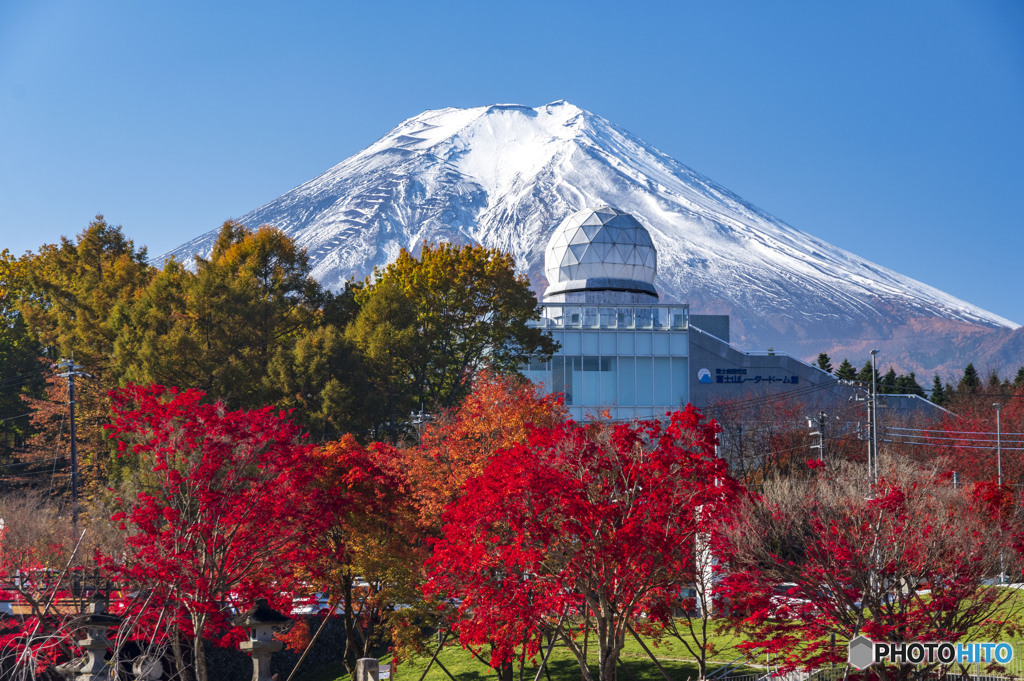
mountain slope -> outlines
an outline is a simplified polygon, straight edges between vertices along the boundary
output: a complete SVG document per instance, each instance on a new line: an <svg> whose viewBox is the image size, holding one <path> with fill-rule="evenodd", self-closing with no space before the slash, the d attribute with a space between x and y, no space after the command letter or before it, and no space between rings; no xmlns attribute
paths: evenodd
<svg viewBox="0 0 1024 681"><path fill-rule="evenodd" d="M401 248L414 250L425 242L474 241L513 253L538 292L544 289L543 254L549 235L565 216L588 205L608 204L631 213L649 228L659 255L658 289L666 300L688 302L696 312L732 314L733 339L740 347L785 349L807 357L823 350L856 352L860 342L907 344L901 331L925 320L963 336L965 328L990 339L1008 334L1019 325L796 230L602 118L561 101L537 108L511 105L429 111L404 122L368 148L240 219L246 225L271 224L284 230L309 252L315 278L335 289L351 277L361 278L395 258ZM210 251L216 232L207 233L170 253L181 260ZM952 356L917 363L909 354L903 367L930 371L960 359Z"/></svg>

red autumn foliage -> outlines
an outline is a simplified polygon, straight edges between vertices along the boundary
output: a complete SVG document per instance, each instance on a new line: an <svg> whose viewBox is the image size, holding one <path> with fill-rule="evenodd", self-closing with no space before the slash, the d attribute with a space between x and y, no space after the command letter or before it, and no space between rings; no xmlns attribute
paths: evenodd
<svg viewBox="0 0 1024 681"><path fill-rule="evenodd" d="M980 482L997 477L998 467L1001 462L1004 484L1024 484L1024 388L1019 388L1007 398L968 394L960 396L952 406L954 412L945 417L939 426L931 426L912 435L903 436L923 444L927 459L943 461L944 468L957 471L960 479L967 482ZM998 425L994 403L1001 402ZM1001 440L1001 457L997 457L997 440Z"/></svg>
<svg viewBox="0 0 1024 681"><path fill-rule="evenodd" d="M984 580L996 577L1001 570L1019 571L1020 528L999 511L1003 492L982 487L974 490L955 489L940 476L909 463L883 459L884 477L869 489L860 466L839 467L825 475L802 481L786 480L769 481L761 498L752 498L735 514L735 526L729 530L729 570L723 581L722 596L736 627L745 633L748 642L738 647L751 652L768 653L781 672L846 662L846 647L831 645L831 634L843 641L862 633L874 641L958 641L968 634L996 637L1006 621L1019 613L1013 589L983 586ZM930 673L931 666L878 668L881 677L912 678Z"/></svg>
<svg viewBox="0 0 1024 681"><path fill-rule="evenodd" d="M436 528L444 507L459 496L466 481L481 474L492 456L498 451L526 441L529 426L548 427L565 419L567 415L558 395L539 395L536 386L522 378L483 371L475 377L473 390L456 409L442 413L424 428L419 447L406 448L402 453L422 521L426 527Z"/></svg>
<svg viewBox="0 0 1024 681"><path fill-rule="evenodd" d="M363 447L351 435L339 440L310 450L302 462L289 471L285 494L292 499L296 525L304 540L293 567L298 578L308 591L325 593L328 601L340 607L346 634L345 664L353 674L357 658L368 656L373 647L390 628L398 626L400 615L394 612L394 604L411 602L424 558L417 532L416 515L397 451L392 446L376 443Z"/></svg>
<svg viewBox="0 0 1024 681"><path fill-rule="evenodd" d="M496 667L538 652L542 631L561 639L580 660L584 678L591 678L568 615L595 621L600 650L600 679L615 679L617 660L630 625L645 612L667 612L664 602L676 602L680 584L692 580L696 538L739 490L714 452L717 425L705 422L694 408L672 414L668 425L654 421L615 426L562 423L546 428L528 428L528 441L495 453L481 475L466 482L463 496L446 508L443 533L428 564L427 594L457 601L459 619L454 626L465 646L492 645L490 663Z"/></svg>
<svg viewBox="0 0 1024 681"><path fill-rule="evenodd" d="M200 681L206 680L204 637L216 632L222 644L237 644L241 631L231 631L229 616L232 609L241 610L257 596L269 596L287 610L287 581L297 542L288 495L280 495L280 477L303 459L309 447L299 443L297 427L274 409L228 411L219 403L203 403L203 392L153 386L131 386L111 393L114 419L110 428L121 455L138 459L138 481L143 488L134 499L121 501L121 510L113 517L127 534L126 543L131 553L125 562L108 556L107 566L122 582L153 588L159 596L171 594L183 610L170 615L189 618L194 636L196 671Z"/></svg>

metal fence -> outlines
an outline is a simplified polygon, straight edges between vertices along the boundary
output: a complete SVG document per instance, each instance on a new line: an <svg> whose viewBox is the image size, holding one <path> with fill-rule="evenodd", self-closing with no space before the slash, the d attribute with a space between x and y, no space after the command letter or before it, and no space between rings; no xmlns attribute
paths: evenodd
<svg viewBox="0 0 1024 681"><path fill-rule="evenodd" d="M1024 661L1015 655L1009 663L1004 665L982 662L934 667L916 678L929 681L1024 681ZM796 671L785 674L769 671L758 673L728 674L727 668L719 671L727 673L709 674L708 678L717 681L845 681L873 676L870 668L864 671L845 665L836 665L832 667L806 671Z"/></svg>

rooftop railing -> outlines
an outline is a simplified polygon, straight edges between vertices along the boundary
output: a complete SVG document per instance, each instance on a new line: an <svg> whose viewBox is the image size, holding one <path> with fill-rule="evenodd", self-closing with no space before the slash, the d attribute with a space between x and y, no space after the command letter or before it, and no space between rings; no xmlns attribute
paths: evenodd
<svg viewBox="0 0 1024 681"><path fill-rule="evenodd" d="M532 326L548 329L619 329L684 330L688 328L688 305L618 305L606 306L574 305L547 303L542 305L542 316L532 322Z"/></svg>

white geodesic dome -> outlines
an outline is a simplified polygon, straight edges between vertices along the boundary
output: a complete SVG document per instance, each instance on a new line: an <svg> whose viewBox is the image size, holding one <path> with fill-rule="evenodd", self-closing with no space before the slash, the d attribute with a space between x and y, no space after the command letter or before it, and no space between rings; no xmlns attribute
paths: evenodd
<svg viewBox="0 0 1024 681"><path fill-rule="evenodd" d="M657 268L656 250L648 232L632 215L607 206L582 210L566 218L557 228L549 241L545 254L545 268L549 286L544 295L560 292L586 290L615 290L643 292L656 295L654 284Z"/></svg>

